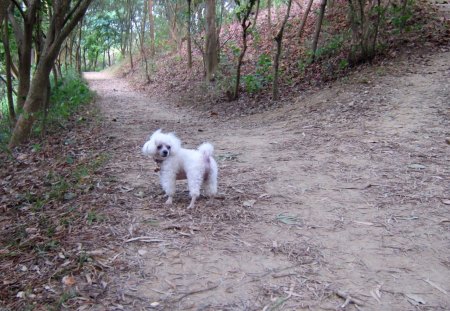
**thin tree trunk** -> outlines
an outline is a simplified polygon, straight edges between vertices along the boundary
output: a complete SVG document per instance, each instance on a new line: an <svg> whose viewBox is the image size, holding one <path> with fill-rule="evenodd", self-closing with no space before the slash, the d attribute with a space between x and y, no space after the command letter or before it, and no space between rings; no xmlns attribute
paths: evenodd
<svg viewBox="0 0 450 311"><path fill-rule="evenodd" d="M130 65L132 71L133 69L133 58L132 54L133 36L133 7L131 1L128 0L127 2L129 13L129 30L128 28L129 34L129 49Z"/></svg>
<svg viewBox="0 0 450 311"><path fill-rule="evenodd" d="M205 49L206 61L206 77L207 81L211 81L214 79L218 64L217 51L217 38L216 23L215 19L216 15L215 13L216 5L216 0L207 0L206 5L206 11L207 15L206 18L206 45Z"/></svg>
<svg viewBox="0 0 450 311"><path fill-rule="evenodd" d="M82 29L82 25L83 21L81 21L79 25L78 45L77 48L77 56L76 61L78 74L81 76L82 70L82 60L81 45Z"/></svg>
<svg viewBox="0 0 450 311"><path fill-rule="evenodd" d="M0 0L0 25L4 24L3 23L3 21L6 17L7 15L7 11L9 4L10 6L10 1L4 0Z"/></svg>
<svg viewBox="0 0 450 311"><path fill-rule="evenodd" d="M268 23L270 27L271 25L271 17L272 1L270 0L267 1L268 13Z"/></svg>
<svg viewBox="0 0 450 311"><path fill-rule="evenodd" d="M255 29L257 24L258 15L259 15L260 4L260 0L257 0L256 5L255 18L254 16L253 28L251 29Z"/></svg>
<svg viewBox="0 0 450 311"><path fill-rule="evenodd" d="M44 116L42 121L41 136L42 138L45 137L46 133L47 124L47 120L49 109L50 103L51 87L49 81L47 81L47 88L45 92L44 107Z"/></svg>
<svg viewBox="0 0 450 311"><path fill-rule="evenodd" d="M94 71L96 71L98 59L99 54L99 50L97 50L96 53L94 60L93 72Z"/></svg>
<svg viewBox="0 0 450 311"><path fill-rule="evenodd" d="M188 6L188 19L187 23L188 27L187 32L187 44L188 62L188 68L192 68L192 55L191 36L191 4L192 0L187 0Z"/></svg>
<svg viewBox="0 0 450 311"><path fill-rule="evenodd" d="M56 60L52 68L53 77L54 83L54 87L57 88L58 86L58 75L57 66L57 62Z"/></svg>
<svg viewBox="0 0 450 311"><path fill-rule="evenodd" d="M147 13L148 8L147 5L147 0L144 0L143 6L144 8L143 17L141 27L141 32L139 37L140 45L141 57L144 62L147 82L148 83L151 81L148 70L148 63L147 56L145 50L145 32Z"/></svg>
<svg viewBox="0 0 450 311"><path fill-rule="evenodd" d="M312 62L316 61L315 60L316 55L317 47L318 42L321 28L323 21L324 16L325 14L325 10L327 2L327 0L322 0L321 2L319 14L317 21L312 47Z"/></svg>
<svg viewBox="0 0 450 311"><path fill-rule="evenodd" d="M10 126L13 127L16 122L16 116L14 107L13 94L12 80L11 69L11 56L9 42L8 25L8 21L5 19L3 30L3 44L5 52L5 63L6 75L7 95L9 114ZM1 27L1 22L0 25Z"/></svg>
<svg viewBox="0 0 450 311"><path fill-rule="evenodd" d="M292 0L289 0L287 10L281 27L278 33L275 38L275 40L277 44L277 51L275 56L274 67L274 79L273 83L272 94L273 100L278 100L279 98L278 76L279 74L279 62L281 54L282 45L283 33L289 17L291 8Z"/></svg>
<svg viewBox="0 0 450 311"><path fill-rule="evenodd" d="M153 0L148 0L148 8L149 22L150 42L150 53L151 57L154 57L155 55L155 29L153 11Z"/></svg>
<svg viewBox="0 0 450 311"><path fill-rule="evenodd" d="M243 47L239 56L238 61L236 73L236 82L232 98L235 100L238 99L240 82L241 70L242 63L247 49L247 31L251 24L252 23L248 20L251 13L256 0L250 0L246 4L245 10L238 13L238 19L241 23L242 31L242 35ZM234 0L239 6L241 1Z"/></svg>
<svg viewBox="0 0 450 311"><path fill-rule="evenodd" d="M302 19L301 22L297 35L298 40L300 40L302 36L306 23L307 19L309 14L314 0L309 0L308 4L305 11Z"/></svg>
<svg viewBox="0 0 450 311"><path fill-rule="evenodd" d="M32 58L33 28L36 18L36 12L39 5L39 1L31 1L21 23L23 25L23 29L21 29L21 25L16 21L15 12L14 13L15 6L11 5L9 8L8 17L15 34L16 40L18 42L19 74L19 80L17 102L17 108L22 109L26 99L30 86L30 81Z"/></svg>

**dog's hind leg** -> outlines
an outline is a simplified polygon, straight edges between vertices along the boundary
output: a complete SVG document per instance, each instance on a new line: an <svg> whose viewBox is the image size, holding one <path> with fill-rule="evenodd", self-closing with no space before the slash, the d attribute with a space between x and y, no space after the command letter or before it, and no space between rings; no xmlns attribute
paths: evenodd
<svg viewBox="0 0 450 311"><path fill-rule="evenodd" d="M189 209L193 208L196 200L200 195L200 189L201 187L203 174L199 174L194 170L195 173L190 173L189 171L187 175L189 192L191 197L191 202L187 209Z"/></svg>
<svg viewBox="0 0 450 311"><path fill-rule="evenodd" d="M205 182L205 190L207 195L211 197L217 194L217 189L218 169L217 164L214 159L211 159L211 168L207 179Z"/></svg>

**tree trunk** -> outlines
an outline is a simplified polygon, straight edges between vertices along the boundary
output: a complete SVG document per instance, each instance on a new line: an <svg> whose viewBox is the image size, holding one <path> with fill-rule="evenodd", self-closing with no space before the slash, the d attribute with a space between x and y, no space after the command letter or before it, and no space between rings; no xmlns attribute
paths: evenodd
<svg viewBox="0 0 450 311"><path fill-rule="evenodd" d="M77 52L78 56L77 61L77 70L80 76L81 76L82 72L82 63L81 46L82 31L82 27L83 21L82 20L80 21L79 30L78 43Z"/></svg>
<svg viewBox="0 0 450 311"><path fill-rule="evenodd" d="M153 11L153 0L148 0L148 12L149 18L150 46L150 53L151 57L154 57L155 55L155 29Z"/></svg>
<svg viewBox="0 0 450 311"><path fill-rule="evenodd" d="M10 126L13 127L16 122L16 116L14 107L13 94L12 78L11 69L11 56L9 43L8 24L7 20L5 19L3 31L3 44L5 52L5 69L6 73L7 95L9 114ZM0 23L0 27L1 25L3 23Z"/></svg>
<svg viewBox="0 0 450 311"><path fill-rule="evenodd" d="M144 0L143 6L144 8L143 16L141 26L141 30L139 38L141 55L142 60L144 61L147 83L149 83L151 79L150 78L148 70L148 65L147 56L145 50L145 32L147 13L147 9L148 11L147 4L147 0Z"/></svg>
<svg viewBox="0 0 450 311"><path fill-rule="evenodd" d="M188 19L187 23L188 27L187 32L187 44L188 62L188 68L192 68L192 55L191 36L191 4L192 0L187 0L188 6Z"/></svg>
<svg viewBox="0 0 450 311"><path fill-rule="evenodd" d="M22 109L26 99L30 86L30 81L32 58L33 27L36 19L36 12L38 9L39 1L32 1L23 17L23 21L20 23L16 22L15 6L10 6L8 15L10 22L15 34L16 40L18 44L19 72L19 80L17 102L17 108ZM23 24L23 29L21 29L21 24Z"/></svg>
<svg viewBox="0 0 450 311"><path fill-rule="evenodd" d="M249 17L251 13L256 0L250 0L245 4L245 8L242 8L237 14L238 20L240 21L242 29L242 35L243 47L239 56L238 61L236 73L236 82L232 98L234 100L238 99L240 82L241 70L242 63L247 49L247 31L251 24ZM240 0L234 0L239 7L241 5Z"/></svg>
<svg viewBox="0 0 450 311"><path fill-rule="evenodd" d="M317 48L318 41L323 20L325 12L326 4L327 4L327 0L322 0L321 2L319 14L316 25L314 37L312 45L312 62L316 61L315 60Z"/></svg>
<svg viewBox="0 0 450 311"><path fill-rule="evenodd" d="M256 5L255 18L254 16L253 29L255 29L256 28L258 16L259 14L260 4L260 0L257 0Z"/></svg>
<svg viewBox="0 0 450 311"><path fill-rule="evenodd" d="M309 0L308 4L305 11L302 19L301 22L297 35L298 40L300 40L302 36L304 28L306 24L307 19L309 14L314 0Z"/></svg>
<svg viewBox="0 0 450 311"><path fill-rule="evenodd" d="M23 107L23 112L16 123L8 146L12 148L25 141L30 136L32 127L36 117L36 113L43 107L47 93L46 91L49 83L49 75L55 61L58 56L61 46L83 16L92 0L79 0L76 6L71 10L67 2L59 3L59 5L55 5L53 14L50 18L48 29L45 39L44 47L41 59L38 64L32 80L30 86L29 92Z"/></svg>
<svg viewBox="0 0 450 311"><path fill-rule="evenodd" d="M279 62L281 54L282 44L283 35L285 27L289 18L292 1L293 0L289 0L287 9L286 14L281 27L278 33L275 38L275 40L277 44L277 51L275 56L274 67L274 79L273 83L272 94L273 100L278 100L279 98L279 94L278 90L279 90L278 84L279 66Z"/></svg>
<svg viewBox="0 0 450 311"><path fill-rule="evenodd" d="M4 24L3 23L4 18L6 18L7 14L7 10L10 3L10 1L4 0L0 0L0 25Z"/></svg>
<svg viewBox="0 0 450 311"><path fill-rule="evenodd" d="M130 1L128 0L127 2L129 13L129 27L128 31L129 35L129 49L130 65L132 71L133 69L133 57L132 53L133 39L133 20L134 18L132 1Z"/></svg>
<svg viewBox="0 0 450 311"><path fill-rule="evenodd" d="M215 16L216 2L215 0L207 0L206 5L206 14L207 12L206 21L206 45L205 49L206 63L206 77L207 81L211 81L214 79L218 64L217 51L217 36Z"/></svg>
<svg viewBox="0 0 450 311"><path fill-rule="evenodd" d="M271 17L272 1L270 0L267 1L268 17L268 22L270 28L271 25Z"/></svg>

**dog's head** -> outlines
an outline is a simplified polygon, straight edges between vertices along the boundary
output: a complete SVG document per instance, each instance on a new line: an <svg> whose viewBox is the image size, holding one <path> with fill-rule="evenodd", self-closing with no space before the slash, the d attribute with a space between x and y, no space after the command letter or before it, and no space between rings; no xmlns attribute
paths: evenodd
<svg viewBox="0 0 450 311"><path fill-rule="evenodd" d="M176 154L177 150L181 147L181 143L179 139L172 133L162 133L161 128L151 135L149 140L143 146L142 150L145 155L150 155L156 160L164 160L171 156Z"/></svg>

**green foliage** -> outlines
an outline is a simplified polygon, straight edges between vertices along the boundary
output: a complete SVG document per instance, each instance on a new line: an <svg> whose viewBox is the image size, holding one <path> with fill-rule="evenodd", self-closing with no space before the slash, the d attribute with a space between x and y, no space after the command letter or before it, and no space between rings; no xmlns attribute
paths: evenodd
<svg viewBox="0 0 450 311"><path fill-rule="evenodd" d="M324 57L334 55L338 53L342 48L345 41L345 39L346 35L342 33L332 37L328 40L326 42L323 46L317 49L316 54L316 58Z"/></svg>
<svg viewBox="0 0 450 311"><path fill-rule="evenodd" d="M245 86L246 91L250 93L256 93L258 92L269 83L273 81L273 75L271 74L272 62L270 55L266 54L262 54L258 59L256 66L255 74L246 75L241 78Z"/></svg>
<svg viewBox="0 0 450 311"><path fill-rule="evenodd" d="M395 28L397 33L403 30L409 31L410 29L411 31L410 27L406 27L408 22L412 19L413 15L412 8L413 0L408 0L405 7L395 5L391 5L388 10L388 19L392 24Z"/></svg>
<svg viewBox="0 0 450 311"><path fill-rule="evenodd" d="M338 66L339 70L342 70L340 71L347 69L349 65L349 63L348 59L341 59L339 62Z"/></svg>
<svg viewBox="0 0 450 311"><path fill-rule="evenodd" d="M52 93L50 99L50 105L46 121L48 127L54 127L57 125L63 127L68 120L77 110L81 106L92 101L93 95L85 82L75 71L72 70L67 72L62 82L59 82L57 86L52 86ZM39 113L39 118L42 122L36 122L36 126L34 128L34 132L37 134L41 133L43 122L45 117L43 113Z"/></svg>

